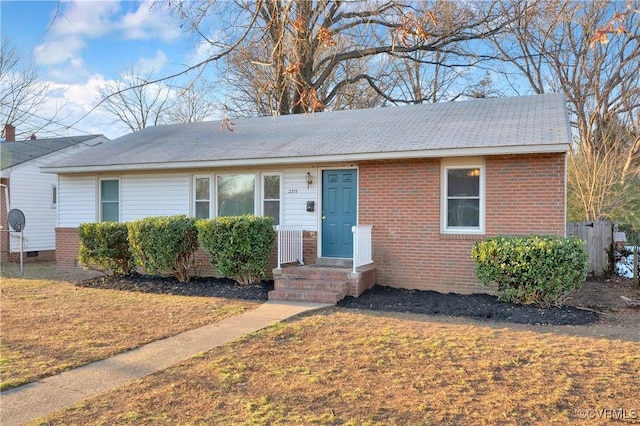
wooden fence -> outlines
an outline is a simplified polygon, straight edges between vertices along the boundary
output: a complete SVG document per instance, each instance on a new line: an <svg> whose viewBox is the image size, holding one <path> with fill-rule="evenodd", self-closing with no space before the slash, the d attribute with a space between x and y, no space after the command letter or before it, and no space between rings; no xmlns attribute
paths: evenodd
<svg viewBox="0 0 640 426"><path fill-rule="evenodd" d="M586 242L589 253L588 274L594 276L601 276L611 269L609 252L612 246L613 240L613 223L608 221L586 221L582 222L567 222L566 231L567 236L575 236Z"/></svg>

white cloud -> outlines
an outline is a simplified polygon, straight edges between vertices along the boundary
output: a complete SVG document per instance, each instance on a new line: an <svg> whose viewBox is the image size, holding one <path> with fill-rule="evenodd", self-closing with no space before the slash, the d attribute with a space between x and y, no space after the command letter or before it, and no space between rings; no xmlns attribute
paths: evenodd
<svg viewBox="0 0 640 426"><path fill-rule="evenodd" d="M80 35L92 37L98 37L112 31L117 22L113 18L120 10L120 2L116 1L72 1L61 3L61 8L60 13L56 18L51 29L54 34L63 36L68 35Z"/></svg>
<svg viewBox="0 0 640 426"><path fill-rule="evenodd" d="M110 138L115 138L127 133L127 129L121 126L112 124L113 119L105 114L100 108L94 109L100 99L98 88L105 85L108 81L100 73L91 76L81 83L75 84L68 84L49 82L50 92L40 115L47 117L56 117L56 121L61 123L54 133L61 136L64 126L73 126L66 130L68 135L76 135L85 132L93 134L103 134Z"/></svg>
<svg viewBox="0 0 640 426"><path fill-rule="evenodd" d="M156 73L162 69L166 64L168 59L166 54L158 49L155 56L151 58L140 58L137 64L136 69L140 71L144 75L151 75Z"/></svg>
<svg viewBox="0 0 640 426"><path fill-rule="evenodd" d="M152 8L152 2L142 2L136 11L123 15L122 20L118 23L118 27L126 39L145 39L158 38L167 41L171 41L180 37L181 33L179 26L170 17L168 13L164 13L160 8Z"/></svg>
<svg viewBox="0 0 640 426"><path fill-rule="evenodd" d="M143 40L158 39L169 41L179 38L181 34L179 27L170 17L159 8L151 8L151 3L145 2L93 1L71 1L60 3L60 10L43 42L34 48L36 63L43 65L55 65L79 58L83 50L88 47L88 40L104 37L129 40ZM122 3L138 6L134 11L122 13Z"/></svg>
<svg viewBox="0 0 640 426"><path fill-rule="evenodd" d="M208 41L204 40L200 40L195 47L194 51L188 55L186 59L188 64L192 66L202 62L214 55L221 52L221 48L216 46L212 46Z"/></svg>
<svg viewBox="0 0 640 426"><path fill-rule="evenodd" d="M35 47L34 52L35 59L38 64L47 65L53 65L62 63L79 58L78 57L78 53L85 47L86 43L79 37L68 36L45 42Z"/></svg>

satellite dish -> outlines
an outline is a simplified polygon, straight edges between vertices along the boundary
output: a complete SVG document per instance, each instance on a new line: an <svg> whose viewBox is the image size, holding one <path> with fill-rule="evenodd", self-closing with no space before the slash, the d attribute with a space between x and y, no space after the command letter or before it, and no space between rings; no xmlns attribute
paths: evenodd
<svg viewBox="0 0 640 426"><path fill-rule="evenodd" d="M18 209L11 209L8 213L8 222L11 227L17 232L21 232L24 228L25 224L25 217L22 211Z"/></svg>

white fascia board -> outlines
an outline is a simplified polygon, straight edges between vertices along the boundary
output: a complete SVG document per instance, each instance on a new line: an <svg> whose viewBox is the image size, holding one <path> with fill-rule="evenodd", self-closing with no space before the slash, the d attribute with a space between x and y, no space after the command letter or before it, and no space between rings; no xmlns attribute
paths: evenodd
<svg viewBox="0 0 640 426"><path fill-rule="evenodd" d="M182 162L160 163L140 163L88 166L66 167L40 167L43 173L61 174L122 171L145 171L169 169L174 170L186 169L253 166L314 164L319 163L342 162L376 160L387 160L421 158L503 155L551 153L567 153L569 144L562 143L560 144L503 146L468 148L456 148L410 151L381 152L329 155L313 156L260 158Z"/></svg>

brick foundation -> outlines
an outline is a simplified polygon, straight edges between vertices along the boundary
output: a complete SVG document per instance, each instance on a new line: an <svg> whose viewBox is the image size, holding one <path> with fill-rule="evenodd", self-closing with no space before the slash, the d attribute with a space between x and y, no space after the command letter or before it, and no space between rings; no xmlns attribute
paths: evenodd
<svg viewBox="0 0 640 426"><path fill-rule="evenodd" d="M77 228L57 227L55 229L56 251L55 255L56 267L60 269L71 269L79 267L78 260L80 241Z"/></svg>
<svg viewBox="0 0 640 426"><path fill-rule="evenodd" d="M23 257L23 263L46 262L55 261L55 250L43 250L35 252L24 252ZM20 262L20 252L16 253L10 253L7 257L7 261L16 263Z"/></svg>

